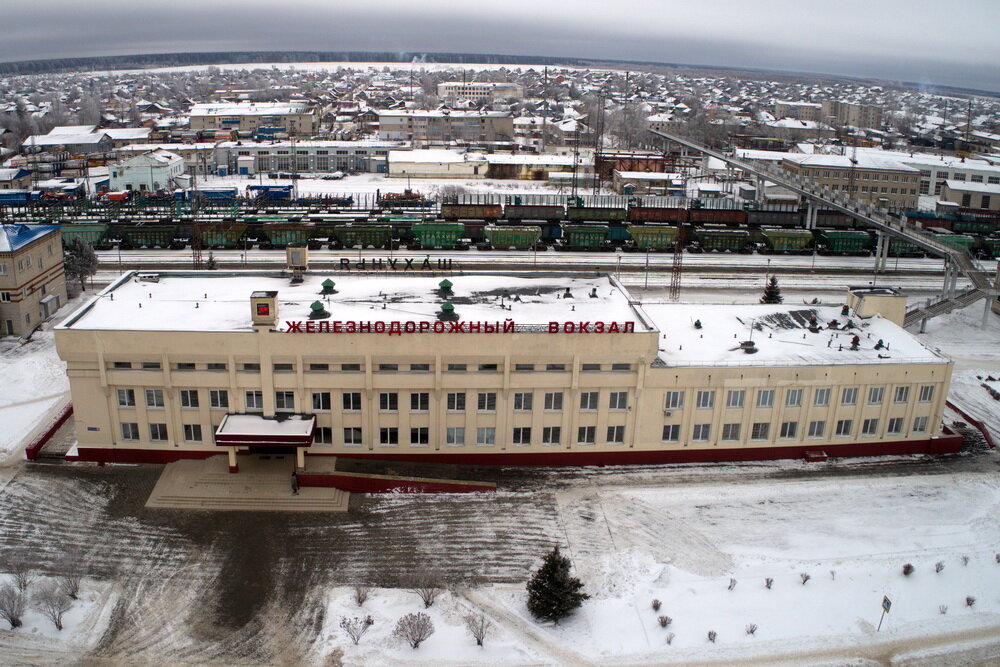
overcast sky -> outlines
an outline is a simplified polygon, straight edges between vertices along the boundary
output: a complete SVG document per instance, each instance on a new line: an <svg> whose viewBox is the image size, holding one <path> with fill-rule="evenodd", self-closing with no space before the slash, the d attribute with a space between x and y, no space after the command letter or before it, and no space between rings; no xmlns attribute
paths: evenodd
<svg viewBox="0 0 1000 667"><path fill-rule="evenodd" d="M491 0L106 0L40 0L3 3L0 61L79 56L187 51L302 50L489 53L639 60L815 72L964 86L1000 91L1000 0L829 0Z"/></svg>

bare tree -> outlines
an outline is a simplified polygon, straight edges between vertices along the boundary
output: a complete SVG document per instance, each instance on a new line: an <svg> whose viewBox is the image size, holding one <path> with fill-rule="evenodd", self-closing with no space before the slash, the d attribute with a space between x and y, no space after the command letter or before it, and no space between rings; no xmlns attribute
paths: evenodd
<svg viewBox="0 0 1000 667"><path fill-rule="evenodd" d="M415 581L411 591L417 594L421 599L424 604L425 608L431 607L436 599L442 591L441 585L437 581L425 576L419 578Z"/></svg>
<svg viewBox="0 0 1000 667"><path fill-rule="evenodd" d="M32 600L35 608L52 621L57 630L61 631L63 627L62 620L64 615L72 606L72 600L63 592L58 584L54 582L48 582L35 593Z"/></svg>
<svg viewBox="0 0 1000 667"><path fill-rule="evenodd" d="M370 593L370 587L367 585L361 584L363 585L356 585L353 590L354 599L358 606L360 607L364 605L368 598Z"/></svg>
<svg viewBox="0 0 1000 667"><path fill-rule="evenodd" d="M11 630L21 626L21 619L26 610L27 602L25 595L14 587L8 584L0 588L0 616L10 624Z"/></svg>
<svg viewBox="0 0 1000 667"><path fill-rule="evenodd" d="M464 616L464 620L467 628L476 641L478 646L483 646L485 637L489 632L492 627L492 621L486 617L484 613L480 612L476 613L469 613Z"/></svg>
<svg viewBox="0 0 1000 667"><path fill-rule="evenodd" d="M407 614L400 618L392 635L405 640L414 649L418 648L420 644L432 635L434 631L433 623L428 615L420 612Z"/></svg>
<svg viewBox="0 0 1000 667"><path fill-rule="evenodd" d="M37 578L37 573L22 561L13 564L12 575L16 588L24 595L27 591Z"/></svg>
<svg viewBox="0 0 1000 667"><path fill-rule="evenodd" d="M65 595L74 600L78 599L80 588L82 581L82 573L76 571L72 571L60 576L60 585L61 589Z"/></svg>
<svg viewBox="0 0 1000 667"><path fill-rule="evenodd" d="M342 617L340 621L340 626L350 638L355 645L359 644L360 640L368 630L374 623L372 616L368 615L364 617Z"/></svg>

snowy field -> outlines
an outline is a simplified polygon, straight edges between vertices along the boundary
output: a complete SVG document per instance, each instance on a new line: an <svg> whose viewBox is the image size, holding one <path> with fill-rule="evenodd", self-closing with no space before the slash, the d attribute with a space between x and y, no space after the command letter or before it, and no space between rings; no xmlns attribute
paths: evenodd
<svg viewBox="0 0 1000 667"><path fill-rule="evenodd" d="M0 340L0 432L0 464L24 444L37 431L44 428L47 416L55 412L57 408L68 401L69 385L63 364L56 355L53 335L49 330L35 335L31 341L23 345L18 344L15 339L7 338Z"/></svg>

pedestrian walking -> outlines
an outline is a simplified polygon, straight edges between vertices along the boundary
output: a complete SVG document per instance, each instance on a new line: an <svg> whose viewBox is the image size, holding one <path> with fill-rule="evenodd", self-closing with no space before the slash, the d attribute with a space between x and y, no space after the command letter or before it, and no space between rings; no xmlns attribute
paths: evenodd
<svg viewBox="0 0 1000 667"><path fill-rule="evenodd" d="M291 487L293 495L298 495L299 491L299 483L296 471L292 471L291 476Z"/></svg>

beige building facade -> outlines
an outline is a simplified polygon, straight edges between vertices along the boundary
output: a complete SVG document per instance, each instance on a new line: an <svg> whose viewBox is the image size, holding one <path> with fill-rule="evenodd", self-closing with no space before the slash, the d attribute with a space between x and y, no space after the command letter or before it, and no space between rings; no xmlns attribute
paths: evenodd
<svg viewBox="0 0 1000 667"><path fill-rule="evenodd" d="M299 469L314 455L495 464L588 464L800 458L811 453L836 456L955 451L956 440L941 435L940 421L953 365L895 325L877 315L864 322L851 312L831 325L841 308L793 309L779 307L639 306L612 277L551 274L453 277L453 292L441 292L440 277L334 276L337 291L324 298L319 275L293 286L277 274L161 274L154 279L131 273L72 315L56 331L58 354L67 364L75 410L81 460L158 462L227 454L234 471L240 454L257 451L282 433L282 424L315 418L315 430L306 445L295 447ZM217 433L227 415L252 415L260 425L236 445L225 444ZM748 317L756 323L754 354L745 353L741 328ZM452 298L458 319L442 319ZM307 319L310 298L312 312L326 319Z"/></svg>
<svg viewBox="0 0 1000 667"><path fill-rule="evenodd" d="M61 241L58 225L42 225L3 224L0 228L0 335L19 336L28 333L67 302L67 297Z"/></svg>
<svg viewBox="0 0 1000 667"><path fill-rule="evenodd" d="M288 135L313 134L316 130L318 120L314 109L306 102L278 102L264 103L246 102L244 103L202 103L193 105L189 114L190 130L194 131L215 129L224 130L235 130L243 132L253 132L262 127L281 127Z"/></svg>
<svg viewBox="0 0 1000 667"><path fill-rule="evenodd" d="M815 154L803 157L785 158L781 164L783 168L837 192L849 192L854 199L894 209L915 210L919 199L920 171L895 160L882 159L860 154L856 156Z"/></svg>

